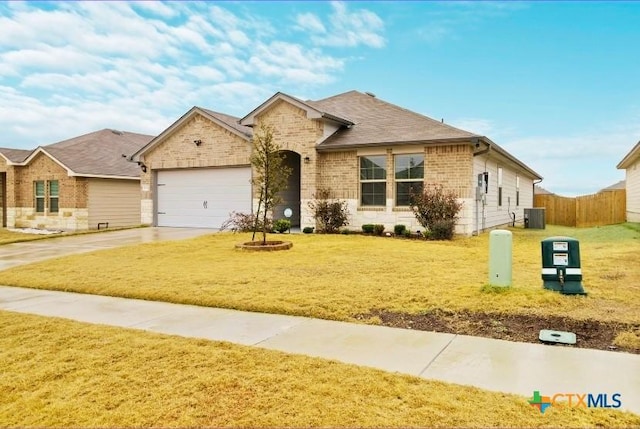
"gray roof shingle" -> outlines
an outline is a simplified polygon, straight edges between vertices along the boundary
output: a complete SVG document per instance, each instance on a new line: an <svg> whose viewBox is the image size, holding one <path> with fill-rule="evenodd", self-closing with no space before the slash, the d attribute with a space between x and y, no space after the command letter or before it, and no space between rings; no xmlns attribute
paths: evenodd
<svg viewBox="0 0 640 429"><path fill-rule="evenodd" d="M406 142L421 142L471 138L480 136L451 126L379 99L373 96L356 91L348 92L317 101L307 101L306 103L322 111L329 111L338 116L348 118L355 123L349 128L342 128L318 146L319 149L324 148L355 147L362 145L388 144Z"/></svg>
<svg viewBox="0 0 640 429"><path fill-rule="evenodd" d="M251 137L253 131L251 127L246 126L239 124L240 118L236 117L222 113L199 107L203 111L238 131L250 137Z"/></svg>
<svg viewBox="0 0 640 429"><path fill-rule="evenodd" d="M122 155L131 155L153 139L153 136L107 129L94 132L41 147L45 151L78 175L140 177L140 169L136 163L130 162Z"/></svg>
<svg viewBox="0 0 640 429"><path fill-rule="evenodd" d="M19 163L25 160L32 152L32 150L17 149L7 148L0 148L0 153L11 162L15 163Z"/></svg>

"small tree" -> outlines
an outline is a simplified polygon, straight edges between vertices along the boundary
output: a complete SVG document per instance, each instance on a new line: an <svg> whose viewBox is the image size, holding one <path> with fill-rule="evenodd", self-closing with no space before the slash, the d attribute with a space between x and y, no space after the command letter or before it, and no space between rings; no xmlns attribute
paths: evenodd
<svg viewBox="0 0 640 429"><path fill-rule="evenodd" d="M307 204L311 210L316 221L316 225L319 232L330 233L335 233L343 226L348 225L348 219L349 213L346 201L331 198L331 191L328 189L318 189L314 199Z"/></svg>
<svg viewBox="0 0 640 429"><path fill-rule="evenodd" d="M272 210L281 200L279 192L286 189L288 178L292 169L284 165L284 156L280 151L281 147L274 141L273 130L270 126L262 124L253 137L253 148L250 160L253 167L253 176L252 183L259 191L259 199L254 224L252 240L255 240L256 233L260 226L262 233L262 243L266 244L267 227L270 223L268 217Z"/></svg>
<svg viewBox="0 0 640 429"><path fill-rule="evenodd" d="M462 203L458 202L456 194L452 191L445 191L441 185L429 185L424 188L423 193L411 194L410 199L411 208L418 222L427 230L431 233L432 238L437 239L451 239L453 236L454 229L458 214L462 207Z"/></svg>

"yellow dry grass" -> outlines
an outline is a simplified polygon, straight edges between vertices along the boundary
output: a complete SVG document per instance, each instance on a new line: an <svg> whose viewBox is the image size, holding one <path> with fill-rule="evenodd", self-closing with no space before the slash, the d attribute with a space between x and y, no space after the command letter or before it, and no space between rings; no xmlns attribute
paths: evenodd
<svg viewBox="0 0 640 429"><path fill-rule="evenodd" d="M131 227L122 227L98 230L78 231L65 232L54 234L43 235L10 231L5 228L0 228L0 245L23 242L47 239L65 236L80 235L98 233L109 232L126 229L139 228L143 226L135 226Z"/></svg>
<svg viewBox="0 0 640 429"><path fill-rule="evenodd" d="M12 243L29 241L38 240L46 238L50 236L32 234L28 234L17 232L13 232L8 230L4 228L0 228L0 245L8 244ZM60 236L57 233L56 236Z"/></svg>
<svg viewBox="0 0 640 429"><path fill-rule="evenodd" d="M573 318L632 323L640 323L640 233L626 225L584 229L551 227L543 231L513 229L513 288L498 291L486 286L488 274L488 234L445 242L434 242L354 235L287 235L295 245L291 250L280 252L251 252L234 249L234 244L250 239L246 234L214 234L183 241L153 243L60 258L0 272L0 284L108 295L341 320L353 320L354 315L380 309L418 313L436 309L568 316ZM540 275L540 239L554 235L569 235L580 239L584 284L589 296L567 296L542 289Z"/></svg>
<svg viewBox="0 0 640 429"><path fill-rule="evenodd" d="M84 324L65 320L0 311L0 427L350 427L639 427L640 416L607 409L589 409L554 406L542 414L527 403L527 398L388 373L336 362L228 344Z"/></svg>

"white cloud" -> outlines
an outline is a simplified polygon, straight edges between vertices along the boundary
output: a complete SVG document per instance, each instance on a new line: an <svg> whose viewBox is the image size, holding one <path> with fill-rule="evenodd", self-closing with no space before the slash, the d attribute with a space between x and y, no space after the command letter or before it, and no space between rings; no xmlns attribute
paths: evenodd
<svg viewBox="0 0 640 429"><path fill-rule="evenodd" d="M319 17L312 13L301 13L296 18L296 22L299 28L303 30L309 31L315 33L326 33L326 30Z"/></svg>
<svg viewBox="0 0 640 429"><path fill-rule="evenodd" d="M176 9L169 7L165 2L159 1L136 1L132 3L135 7L144 11L149 12L155 15L166 18L171 18L176 16L180 13Z"/></svg>
<svg viewBox="0 0 640 429"><path fill-rule="evenodd" d="M281 30L281 22L287 16L280 16L277 22L253 14L252 9L236 5L225 7L214 3L168 2L64 2L47 4L46 10L40 3L0 4L0 86L0 124L3 130L0 146L31 148L102 128L115 128L137 132L158 133L195 104L241 117L277 90L305 91L334 80L344 69L345 59L333 54L324 46L309 47L300 42L289 40L290 34ZM342 41L339 46L381 46L383 23L376 15L363 9L348 11L345 5L336 2L332 7L334 24L330 28ZM310 15L300 21L320 32L323 28L322 22Z"/></svg>
<svg viewBox="0 0 640 429"><path fill-rule="evenodd" d="M478 29L487 21L505 17L510 14L529 7L525 2L483 1L453 1L451 2L444 2L432 3L429 11L425 13L422 26L414 30L416 37L428 43L435 44L451 38L456 38L461 29L473 28Z"/></svg>
<svg viewBox="0 0 640 429"><path fill-rule="evenodd" d="M587 130L582 135L554 136L530 136L510 139L500 145L546 178L542 186L553 192L569 196L593 193L624 178L624 173L616 169L616 165L633 146L640 135L640 115L631 120Z"/></svg>
<svg viewBox="0 0 640 429"><path fill-rule="evenodd" d="M311 13L299 14L296 18L297 30L312 32L311 39L317 46L350 47L356 47L362 45L377 48L385 47L386 41L382 34L384 30L384 22L378 15L366 9L360 9L353 11L349 11L345 2L331 2L333 11L327 19L328 24L324 25L319 17Z"/></svg>
<svg viewBox="0 0 640 429"><path fill-rule="evenodd" d="M450 125L475 134L486 136L490 138L494 138L492 136L495 131L495 127L492 121L487 119L479 118L462 118L456 119L450 122Z"/></svg>

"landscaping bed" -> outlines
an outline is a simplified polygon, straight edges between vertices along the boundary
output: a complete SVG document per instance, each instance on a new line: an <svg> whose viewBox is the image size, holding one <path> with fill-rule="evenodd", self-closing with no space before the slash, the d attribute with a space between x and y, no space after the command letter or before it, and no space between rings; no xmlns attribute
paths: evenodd
<svg viewBox="0 0 640 429"><path fill-rule="evenodd" d="M635 353L640 353L640 349L615 339L620 333L636 331L640 336L640 324L602 322L595 320L577 320L565 317L515 314L501 314L477 313L466 311L453 312L449 311L435 310L425 314L413 314L383 310L375 310L369 313L355 316L359 319L365 320L375 317L379 318L382 325L391 327L486 337L511 341L534 343L539 343L539 332L544 329L548 330L572 332L576 334L577 340L576 344L570 347L590 348L610 351L614 350ZM562 346L557 343L552 346Z"/></svg>

